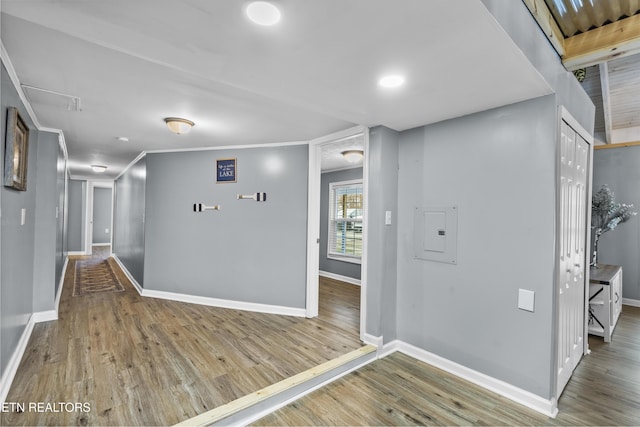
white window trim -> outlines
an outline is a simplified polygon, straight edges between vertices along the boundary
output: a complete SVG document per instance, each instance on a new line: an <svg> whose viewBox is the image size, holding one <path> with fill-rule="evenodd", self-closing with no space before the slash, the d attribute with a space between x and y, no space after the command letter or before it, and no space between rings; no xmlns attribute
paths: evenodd
<svg viewBox="0 0 640 427"><path fill-rule="evenodd" d="M329 183L329 210L327 232L327 258L330 259L356 264L362 264L362 255L358 256L345 254L337 254L331 252L332 232L331 222L333 222L332 217L333 195L333 188L340 186L361 185L363 188L363 199L364 197L364 184L363 179L356 179L354 180L338 181ZM364 228L364 219L360 220L360 222ZM364 199L363 201L363 217L364 215ZM351 222L356 222L352 220Z"/></svg>

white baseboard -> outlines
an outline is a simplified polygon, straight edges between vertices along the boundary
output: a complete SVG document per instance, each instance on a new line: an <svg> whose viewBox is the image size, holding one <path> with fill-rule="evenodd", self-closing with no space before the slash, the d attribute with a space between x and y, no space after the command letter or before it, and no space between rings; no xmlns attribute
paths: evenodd
<svg viewBox="0 0 640 427"><path fill-rule="evenodd" d="M66 255L62 270L61 276L59 281L58 288L56 296L55 303L56 318L57 320L57 315L59 308L60 301L64 284L64 280L66 275L67 270L69 261L69 257L67 256Z"/></svg>
<svg viewBox="0 0 640 427"><path fill-rule="evenodd" d="M34 324L37 323L46 322L56 320L58 319L58 315L57 310L49 310L45 311L37 312L33 313L31 318Z"/></svg>
<svg viewBox="0 0 640 427"><path fill-rule="evenodd" d="M361 280L359 279L353 278L346 276L341 275L334 273L323 271L319 271L320 276L348 283L359 286L361 286Z"/></svg>
<svg viewBox="0 0 640 427"><path fill-rule="evenodd" d="M546 399L498 379L489 376L414 346L398 340L396 340L384 346L381 354L389 355L395 351L399 351L421 361L443 370L516 402L545 415L554 418L558 415L557 402L555 399Z"/></svg>
<svg viewBox="0 0 640 427"><path fill-rule="evenodd" d="M88 254L84 251L70 251L66 253L68 254L66 255L71 256L84 256Z"/></svg>
<svg viewBox="0 0 640 427"><path fill-rule="evenodd" d="M114 252L111 256L116 262L132 284L133 284L138 293L142 296L143 290L143 288L131 274Z"/></svg>
<svg viewBox="0 0 640 427"><path fill-rule="evenodd" d="M0 380L0 402L5 402L12 383L21 361L33 330L34 324L35 326L34 316L32 315L27 323L18 343L12 355Z"/></svg>
<svg viewBox="0 0 640 427"><path fill-rule="evenodd" d="M640 307L640 300L625 298L623 298L622 303L622 304L636 307Z"/></svg>
<svg viewBox="0 0 640 427"><path fill-rule="evenodd" d="M112 244L110 243L92 243L92 247L95 246L109 246Z"/></svg>
<svg viewBox="0 0 640 427"><path fill-rule="evenodd" d="M118 258L116 254L111 255L132 283L141 296L189 303L215 307L257 312L300 317L306 317L306 310L303 308L295 308L280 306L246 302L229 300L206 297L177 293L147 289L141 287Z"/></svg>
<svg viewBox="0 0 640 427"><path fill-rule="evenodd" d="M381 336L374 336L370 334L365 334L362 338L362 340L365 344L369 344L374 346L378 348L378 352L382 349L383 341L383 337Z"/></svg>
<svg viewBox="0 0 640 427"><path fill-rule="evenodd" d="M303 308L296 308L247 302L238 301L199 296L147 289L142 288L142 296L189 303L215 307L233 309L256 312L282 315L300 317L306 317L306 310Z"/></svg>

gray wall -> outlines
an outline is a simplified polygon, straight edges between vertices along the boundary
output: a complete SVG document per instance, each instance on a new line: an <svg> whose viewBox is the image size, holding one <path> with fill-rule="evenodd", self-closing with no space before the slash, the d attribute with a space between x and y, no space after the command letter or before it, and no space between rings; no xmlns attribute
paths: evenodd
<svg viewBox="0 0 640 427"><path fill-rule="evenodd" d="M0 167L4 169L4 160L7 110L9 106L17 107L22 118L30 129L29 138L27 192L21 192L0 185L1 214L0 283L0 370L3 374L8 361L17 347L18 342L33 311L34 248L37 169L38 133L28 115L3 65L1 79L1 107L0 152L2 156ZM20 225L22 208L26 208L26 224Z"/></svg>
<svg viewBox="0 0 640 427"><path fill-rule="evenodd" d="M85 234L85 220L86 198L86 181L82 180L69 180L68 203L68 250L71 252L84 252Z"/></svg>
<svg viewBox="0 0 640 427"><path fill-rule="evenodd" d="M593 186L594 192L598 190L605 184L610 187L619 203L634 204L635 210L640 212L640 146L598 150L594 151L594 166ZM598 263L619 265L623 266L623 297L640 301L640 214L620 225L615 229L604 234L600 239Z"/></svg>
<svg viewBox="0 0 640 427"><path fill-rule="evenodd" d="M93 244L107 244L111 242L112 195L112 189L110 188L94 187L93 202Z"/></svg>
<svg viewBox="0 0 640 427"><path fill-rule="evenodd" d="M383 128L372 129L369 156L369 227L367 281L367 333L384 337L385 343L396 338L546 398L553 397L555 390L556 281L555 272L556 171L559 106L564 106L588 132L593 130L594 106L573 76L565 70L523 3L483 0L484 4L549 84L556 94L395 134ZM417 205L458 205L458 265L453 265L413 259L413 211ZM397 178L397 242L383 224L384 210L393 210L393 190L384 186ZM536 311L532 313L517 309L518 288L530 289L536 293ZM399 171L393 172L394 156L398 156ZM395 280L388 273L397 271Z"/></svg>
<svg viewBox="0 0 640 427"><path fill-rule="evenodd" d="M59 206L60 200L64 201L64 167L60 172L62 176L62 188L59 189L58 177L59 167L59 146L57 133L39 132L37 150L31 151L30 155L37 155L37 175L35 180L30 183L36 187L35 235L34 255L32 261L34 279L33 312L51 310L55 308L55 297L62 265L60 259L63 255L62 246L62 219L64 215L64 203Z"/></svg>
<svg viewBox="0 0 640 427"><path fill-rule="evenodd" d="M397 265L398 243L397 239L399 215L398 194L398 149L399 133L384 127L376 127L370 131L368 182L368 212L367 225L368 229L367 252L367 333L376 336L383 336L385 344L395 339L397 334L396 315L397 285ZM385 211L392 211L392 225L384 225Z"/></svg>
<svg viewBox="0 0 640 427"><path fill-rule="evenodd" d="M200 296L297 308L305 308L308 146L301 145L283 147L154 154L147 154L146 219L144 269L145 288ZM215 184L215 159L237 157L237 183ZM236 194L251 194L258 192L267 192L267 201L263 203L236 199ZM222 209L218 211L193 212L193 203L220 204Z"/></svg>
<svg viewBox="0 0 640 427"><path fill-rule="evenodd" d="M556 187L555 171L557 122L554 96L549 96L405 132L400 136L398 279L398 337L404 341L481 372L545 397L550 395L554 282L555 209ZM414 259L414 207L427 205L445 206L458 205L457 265ZM535 313L517 309L518 288L535 291Z"/></svg>
<svg viewBox="0 0 640 427"><path fill-rule="evenodd" d="M58 142L56 165L56 213L57 217L56 225L55 278L55 290L54 295L57 295L58 290L63 273L64 264L68 251L68 215L67 202L68 178L67 161L64 151L60 142Z"/></svg>
<svg viewBox="0 0 640 427"><path fill-rule="evenodd" d="M124 265L130 273L140 285L144 285L145 234L146 162L146 157L143 157L124 173L114 184L115 198L114 207L112 251Z"/></svg>
<svg viewBox="0 0 640 427"><path fill-rule="evenodd" d="M13 354L30 318L33 313L55 309L55 298L61 276L67 248L66 239L65 191L67 178L66 161L57 133L38 131L29 116L13 85L3 64L1 79L1 92L0 167L4 169L4 158L7 110L9 106L17 107L22 118L30 129L29 137L27 191L21 192L0 185L0 202L2 211L0 231L0 362L0 375L4 375L9 359ZM21 226L21 211L26 208L26 222Z"/></svg>
<svg viewBox="0 0 640 427"><path fill-rule="evenodd" d="M327 253L328 228L329 208L329 184L335 182L354 180L363 178L363 167L344 170L322 173L321 180L320 243L320 254L319 267L321 271L327 272L357 279L361 279L361 265L328 258Z"/></svg>

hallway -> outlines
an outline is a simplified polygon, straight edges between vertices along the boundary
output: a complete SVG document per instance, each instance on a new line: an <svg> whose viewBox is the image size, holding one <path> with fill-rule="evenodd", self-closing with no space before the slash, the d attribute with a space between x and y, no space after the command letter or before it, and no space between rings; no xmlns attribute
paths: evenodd
<svg viewBox="0 0 640 427"><path fill-rule="evenodd" d="M170 425L187 419L360 347L359 332L359 287L321 279L320 317L311 319L247 312L141 297L111 258L109 262L125 290L73 297L75 263L84 257L71 257L66 273L59 312L59 320L36 325L6 402L79 402L91 406L88 412L40 412L27 410L23 413L1 413L0 425ZM94 258L105 257L105 251L95 251Z"/></svg>

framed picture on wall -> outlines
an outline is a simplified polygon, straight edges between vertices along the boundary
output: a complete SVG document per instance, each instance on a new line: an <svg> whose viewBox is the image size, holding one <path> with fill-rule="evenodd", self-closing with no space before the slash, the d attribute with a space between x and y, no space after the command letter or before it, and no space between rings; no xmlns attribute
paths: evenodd
<svg viewBox="0 0 640 427"><path fill-rule="evenodd" d="M216 183L235 183L237 180L236 172L237 173L237 158L228 158L224 159L216 159Z"/></svg>
<svg viewBox="0 0 640 427"><path fill-rule="evenodd" d="M25 123L19 115L17 108L13 107L9 107L7 113L7 122L5 148L4 185L20 191L26 191L27 187L28 135L29 137L29 130Z"/></svg>

